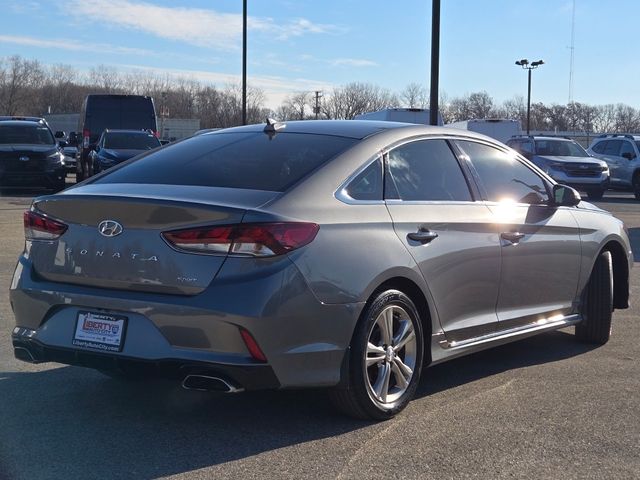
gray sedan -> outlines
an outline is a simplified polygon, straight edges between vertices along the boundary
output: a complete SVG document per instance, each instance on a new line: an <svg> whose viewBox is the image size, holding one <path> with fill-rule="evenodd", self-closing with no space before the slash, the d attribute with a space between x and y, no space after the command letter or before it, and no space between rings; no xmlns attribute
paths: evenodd
<svg viewBox="0 0 640 480"><path fill-rule="evenodd" d="M31 362L52 361L95 368L109 374L143 379L155 374L177 379L185 388L229 392L267 388L325 387L338 408L359 418L388 419L402 410L412 398L424 367L538 333L574 325L579 340L603 345L609 339L613 308L628 308L631 249L621 221L581 199L577 191L557 183L515 152L487 137L464 131L388 122L360 121L319 121L266 123L202 134L132 159L61 193L37 198L25 215L25 250L19 259L9 292L17 323L12 335L16 358Z"/></svg>

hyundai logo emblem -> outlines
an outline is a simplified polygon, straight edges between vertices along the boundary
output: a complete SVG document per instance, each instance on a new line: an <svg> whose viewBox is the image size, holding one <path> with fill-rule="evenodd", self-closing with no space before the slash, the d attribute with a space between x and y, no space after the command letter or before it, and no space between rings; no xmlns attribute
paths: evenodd
<svg viewBox="0 0 640 480"><path fill-rule="evenodd" d="M29 161L30 157L26 156L20 156L19 159L19 161Z"/></svg>
<svg viewBox="0 0 640 480"><path fill-rule="evenodd" d="M99 223L98 228L100 234L106 237L115 237L123 232L123 228L121 224L116 221L112 220L105 220Z"/></svg>

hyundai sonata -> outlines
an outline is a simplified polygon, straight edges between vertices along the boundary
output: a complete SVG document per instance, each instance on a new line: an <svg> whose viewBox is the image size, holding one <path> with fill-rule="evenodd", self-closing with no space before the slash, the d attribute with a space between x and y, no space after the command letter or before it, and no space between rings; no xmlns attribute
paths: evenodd
<svg viewBox="0 0 640 480"><path fill-rule="evenodd" d="M53 361L96 368L109 374L143 378L158 374L179 380L185 388L237 392L242 390L326 387L337 407L356 417L386 419L401 411L414 395L423 367L539 333L574 325L577 339L602 345L609 339L613 308L628 308L631 249L621 221L582 200L575 190L557 183L511 149L487 137L459 130L376 121L319 121L268 123L205 133L139 156L61 193L37 198L24 216L26 241L9 292L17 323L12 335L16 358L32 362Z"/></svg>

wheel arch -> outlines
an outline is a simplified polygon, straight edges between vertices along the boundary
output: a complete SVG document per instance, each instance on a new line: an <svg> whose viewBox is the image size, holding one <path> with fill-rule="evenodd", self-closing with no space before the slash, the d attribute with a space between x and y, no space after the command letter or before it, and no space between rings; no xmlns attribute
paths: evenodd
<svg viewBox="0 0 640 480"><path fill-rule="evenodd" d="M629 307L629 265L624 247L618 242L614 240L610 240L601 248L600 253L606 251L610 252L612 259L614 291L613 304L614 308L625 309Z"/></svg>
<svg viewBox="0 0 640 480"><path fill-rule="evenodd" d="M385 280L372 290L367 299L362 312L373 302L377 295L383 291L392 289L399 290L410 298L416 307L420 316L422 325L424 346L423 365L427 366L432 362L430 345L432 333L438 328L434 323L435 319L430 308L430 304L422 288L413 280L405 276L395 276Z"/></svg>

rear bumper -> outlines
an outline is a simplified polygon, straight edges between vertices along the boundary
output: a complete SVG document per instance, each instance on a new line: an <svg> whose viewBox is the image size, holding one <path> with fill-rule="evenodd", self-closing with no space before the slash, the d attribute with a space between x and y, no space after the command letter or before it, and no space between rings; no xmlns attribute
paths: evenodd
<svg viewBox="0 0 640 480"><path fill-rule="evenodd" d="M271 367L267 365L228 365L197 361L187 361L183 359L164 358L151 361L127 356L117 356L68 348L50 347L28 336L34 332L21 328L15 328L12 337L15 357L20 360L31 363L55 362L65 364L86 367L106 371L117 371L124 372L143 378L161 377L181 381L188 375L199 374L205 374L225 379L228 383L236 388L246 390L269 389L276 389L281 386Z"/></svg>
<svg viewBox="0 0 640 480"><path fill-rule="evenodd" d="M201 294L189 296L105 289L43 280L33 270L29 259L21 255L12 281L10 297L18 328L32 332L28 335L14 335L14 345L18 358L38 362L53 361L102 369L120 368L124 365L147 369L163 376L175 376L176 371L184 372L192 367L221 373L243 389L316 387L337 385L341 379L341 368L362 304L327 305L319 302L311 292L295 265L287 257L277 257L270 266L262 268L263 276L256 275L256 269L247 268L246 259L228 258L215 280ZM128 319L121 352L108 353L76 347L72 344L79 312L87 310L124 316ZM253 359L240 334L241 327L251 334L267 358L266 364Z"/></svg>

